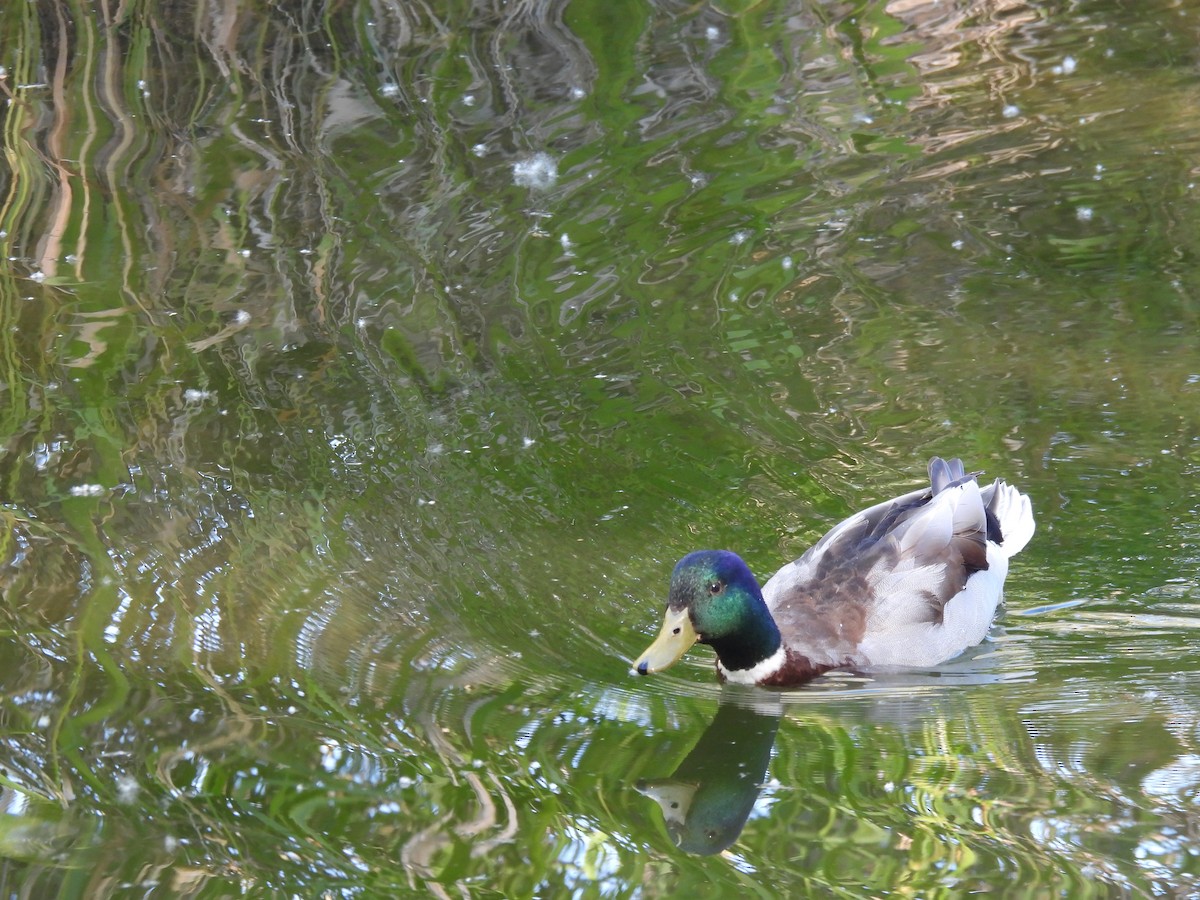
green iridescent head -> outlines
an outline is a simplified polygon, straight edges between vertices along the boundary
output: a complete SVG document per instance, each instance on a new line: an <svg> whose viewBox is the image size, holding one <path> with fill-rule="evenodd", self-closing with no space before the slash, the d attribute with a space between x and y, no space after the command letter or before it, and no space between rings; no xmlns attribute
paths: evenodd
<svg viewBox="0 0 1200 900"><path fill-rule="evenodd" d="M635 662L632 671L644 675L663 670L678 660L695 641L713 646L726 669L746 669L769 657L780 645L779 632L764 603L758 583L742 559L731 551L697 551L686 556L678 562L673 572L664 622L658 638Z"/></svg>

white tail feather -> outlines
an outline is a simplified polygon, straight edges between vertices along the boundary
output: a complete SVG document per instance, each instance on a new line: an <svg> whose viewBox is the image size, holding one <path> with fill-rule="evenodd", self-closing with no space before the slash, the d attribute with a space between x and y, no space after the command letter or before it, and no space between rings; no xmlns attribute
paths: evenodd
<svg viewBox="0 0 1200 900"><path fill-rule="evenodd" d="M1031 504L1028 496L1001 480L997 480L993 486L994 494L989 506L999 521L1003 542L999 547L993 547L995 551L1003 554L1006 558L1014 555L1024 548L1033 535L1035 527Z"/></svg>

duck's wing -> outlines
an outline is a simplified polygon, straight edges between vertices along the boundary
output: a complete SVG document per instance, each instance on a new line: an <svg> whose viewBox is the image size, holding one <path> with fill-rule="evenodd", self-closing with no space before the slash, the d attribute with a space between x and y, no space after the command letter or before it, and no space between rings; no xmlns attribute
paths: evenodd
<svg viewBox="0 0 1200 900"><path fill-rule="evenodd" d="M946 462L935 458L930 465L930 486L867 509L840 523L800 558L784 567L764 585L763 595L789 647L821 665L871 664L862 645L879 646L879 635L919 626L926 630L944 625L947 603L962 593L972 575L989 569L989 537L1000 534L999 512L1018 505L1001 482L989 487L986 505L973 475L966 474L959 460ZM980 629L977 620L987 618L975 640L981 639L998 601L999 586L972 616L967 639ZM928 655L940 653L941 637L935 653L913 648L907 651L914 665L923 664Z"/></svg>

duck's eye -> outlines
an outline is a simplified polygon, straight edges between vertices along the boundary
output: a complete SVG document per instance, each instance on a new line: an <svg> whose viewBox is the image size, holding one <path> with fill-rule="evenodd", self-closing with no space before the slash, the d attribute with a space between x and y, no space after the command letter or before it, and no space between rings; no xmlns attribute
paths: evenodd
<svg viewBox="0 0 1200 900"><path fill-rule="evenodd" d="M709 592L714 595L721 593L724 585L721 581L715 580L709 583L708 588Z"/></svg>

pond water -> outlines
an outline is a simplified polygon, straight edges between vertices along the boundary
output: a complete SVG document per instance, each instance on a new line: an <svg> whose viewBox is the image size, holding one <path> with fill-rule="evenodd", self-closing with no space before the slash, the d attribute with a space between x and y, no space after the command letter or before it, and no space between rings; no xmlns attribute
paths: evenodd
<svg viewBox="0 0 1200 900"><path fill-rule="evenodd" d="M63 3L0 5L5 164L0 175L0 397L0 886L4 897L231 896L953 896L1020 885L1024 896L1200 895L1200 766L1200 166L1200 2L1023 2L1015 0L712 3L592 1ZM1031 495L1039 532L1011 567L1004 611L986 643L932 672L831 675L791 692L719 689L706 647L654 679L627 675L659 623L671 566L688 550L729 546L765 577L853 510L919 485L930 455L957 456Z"/></svg>

